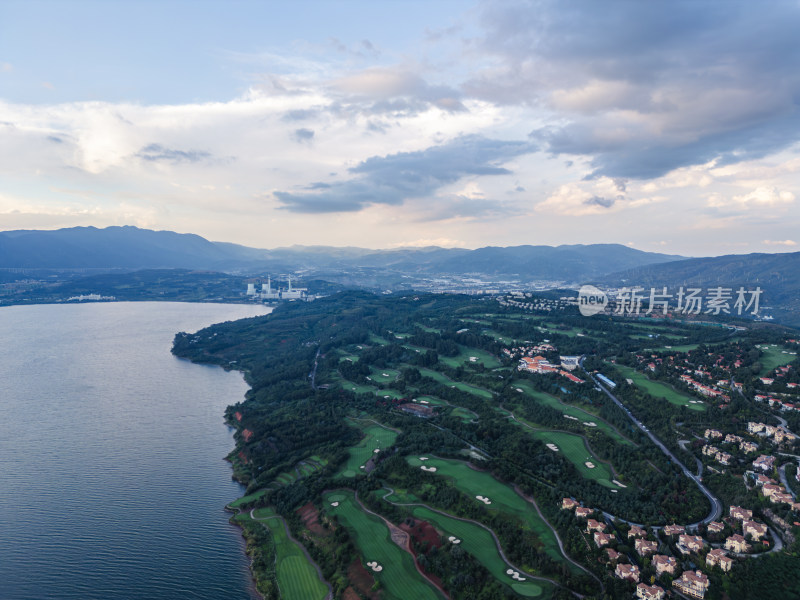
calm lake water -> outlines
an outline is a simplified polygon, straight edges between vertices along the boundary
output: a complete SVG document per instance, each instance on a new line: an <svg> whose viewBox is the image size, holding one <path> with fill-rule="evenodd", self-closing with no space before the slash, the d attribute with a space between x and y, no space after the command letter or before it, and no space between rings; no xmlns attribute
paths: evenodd
<svg viewBox="0 0 800 600"><path fill-rule="evenodd" d="M0 312L0 600L46 599L169 599L250 600L255 598L239 529L230 525L223 505L241 495L241 487L231 480L231 468L222 458L233 448L232 432L223 423L224 407L242 399L247 387L240 374L182 361L169 354L173 337L177 331L194 331L210 324L269 312L264 306L158 303L111 303L101 304L4 307Z"/></svg>

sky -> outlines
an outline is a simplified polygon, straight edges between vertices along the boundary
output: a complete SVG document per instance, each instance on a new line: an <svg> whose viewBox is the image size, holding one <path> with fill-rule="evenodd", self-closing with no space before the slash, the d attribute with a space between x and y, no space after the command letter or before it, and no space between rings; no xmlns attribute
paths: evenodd
<svg viewBox="0 0 800 600"><path fill-rule="evenodd" d="M145 0L1 0L0 5L0 230L122 225L199 234L209 239L268 249L298 244L387 248L436 245L450 247L619 243L643 250L690 256L800 251L800 1L547 0L523 2L301 0L280 2Z"/></svg>

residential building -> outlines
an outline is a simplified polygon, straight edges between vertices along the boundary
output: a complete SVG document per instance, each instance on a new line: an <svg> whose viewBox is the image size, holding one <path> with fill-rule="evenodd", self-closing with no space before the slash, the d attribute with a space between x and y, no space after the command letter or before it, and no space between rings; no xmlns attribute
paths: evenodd
<svg viewBox="0 0 800 600"><path fill-rule="evenodd" d="M606 548L605 551L607 558L608 562L616 563L622 555L613 549L611 548Z"/></svg>
<svg viewBox="0 0 800 600"><path fill-rule="evenodd" d="M642 528L636 525L632 525L627 535L628 538L635 537L646 537L646 531Z"/></svg>
<svg viewBox="0 0 800 600"><path fill-rule="evenodd" d="M655 555L652 559L652 563L656 571L656 575L660 577L664 573L675 575L677 566L677 559L671 556L661 555Z"/></svg>
<svg viewBox="0 0 800 600"><path fill-rule="evenodd" d="M690 551L694 552L698 552L703 549L705 543L702 537L686 535L685 534L679 536L678 544L686 548Z"/></svg>
<svg viewBox="0 0 800 600"><path fill-rule="evenodd" d="M643 539L640 538L635 540L635 549L637 553L641 556L647 556L656 552L658 546L656 542Z"/></svg>
<svg viewBox="0 0 800 600"><path fill-rule="evenodd" d="M596 531L603 532L606 528L606 524L602 522L597 521L594 519L588 519L587 526L587 532L590 533Z"/></svg>
<svg viewBox="0 0 800 600"><path fill-rule="evenodd" d="M628 564L618 563L615 570L615 575L617 578L624 579L634 582L639 582L639 569L636 565L632 565Z"/></svg>
<svg viewBox="0 0 800 600"><path fill-rule="evenodd" d="M598 548L605 546L616 540L615 536L612 534L608 534L600 532L595 532L593 538L595 543Z"/></svg>
<svg viewBox="0 0 800 600"><path fill-rule="evenodd" d="M751 547L747 543L744 537L738 534L734 534L726 539L725 546L726 549L738 553L745 553L749 551Z"/></svg>
<svg viewBox="0 0 800 600"><path fill-rule="evenodd" d="M672 585L682 592L693 597L702 599L708 589L709 585L708 577L699 570L697 571L687 571L683 572L680 578L673 581Z"/></svg>
<svg viewBox="0 0 800 600"><path fill-rule="evenodd" d="M674 525L669 525L665 526L663 530L665 534L669 536L682 534L685 532L685 528L680 525L672 524Z"/></svg>
<svg viewBox="0 0 800 600"><path fill-rule="evenodd" d="M760 455L753 463L753 467L761 470L765 472L769 472L772 471L776 458L777 457L766 455Z"/></svg>
<svg viewBox="0 0 800 600"><path fill-rule="evenodd" d="M636 597L642 600L663 600L665 597L665 592L660 586L649 586L643 583L638 583L636 590Z"/></svg>
<svg viewBox="0 0 800 600"><path fill-rule="evenodd" d="M739 449L746 453L755 452L758 448L758 444L748 441L744 441L739 444Z"/></svg>
<svg viewBox="0 0 800 600"><path fill-rule="evenodd" d="M727 556L726 551L720 548L711 550L706 556L706 564L711 567L719 565L722 570L726 572L730 571L733 564L733 560Z"/></svg>
<svg viewBox="0 0 800 600"><path fill-rule="evenodd" d="M767 526L764 524L751 521L744 521L742 526L744 535L746 536L750 536L753 540L758 541L767 535Z"/></svg>
<svg viewBox="0 0 800 600"><path fill-rule="evenodd" d="M586 507L577 507L575 510L575 516L579 518L586 518L590 515L594 513L594 509Z"/></svg>
<svg viewBox="0 0 800 600"><path fill-rule="evenodd" d="M752 520L752 511L736 506L731 506L729 512L731 517L737 520Z"/></svg>
<svg viewBox="0 0 800 600"><path fill-rule="evenodd" d="M714 429L706 429L704 435L705 439L721 439L723 436L722 432L719 431Z"/></svg>
<svg viewBox="0 0 800 600"><path fill-rule="evenodd" d="M707 529L709 533L721 533L724 529L724 524L716 521L712 521L712 522L708 524Z"/></svg>
<svg viewBox="0 0 800 600"><path fill-rule="evenodd" d="M579 503L575 500L571 498L563 498L561 508L567 510L572 510L579 506Z"/></svg>

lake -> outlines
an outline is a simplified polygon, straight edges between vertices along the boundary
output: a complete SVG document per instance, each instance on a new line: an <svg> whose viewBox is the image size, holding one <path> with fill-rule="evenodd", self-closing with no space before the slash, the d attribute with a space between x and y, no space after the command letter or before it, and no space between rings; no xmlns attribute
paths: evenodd
<svg viewBox="0 0 800 600"><path fill-rule="evenodd" d="M251 600L256 598L239 529L229 524L224 505L240 496L243 488L231 479L231 468L223 459L233 448L232 431L223 422L223 408L242 399L247 389L241 374L179 360L169 353L175 332L196 330L213 323L269 313L269 308L253 305L119 302L72 305L19 306L0 308L0 589L2 600L79 599L168 599Z"/></svg>

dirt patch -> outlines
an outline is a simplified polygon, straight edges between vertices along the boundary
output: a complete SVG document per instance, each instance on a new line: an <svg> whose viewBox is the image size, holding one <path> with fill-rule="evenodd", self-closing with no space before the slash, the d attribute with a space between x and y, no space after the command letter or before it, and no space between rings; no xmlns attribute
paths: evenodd
<svg viewBox="0 0 800 600"><path fill-rule="evenodd" d="M370 591L375 582L374 577L364 567L359 559L354 559L348 569L347 575L354 588L359 592L372 600L377 600L380 596L376 593Z"/></svg>
<svg viewBox="0 0 800 600"><path fill-rule="evenodd" d="M404 531L408 533L411 537L413 544L423 547L426 551L433 547L442 547L441 537L433 526L428 522L415 519L409 519L399 526Z"/></svg>
<svg viewBox="0 0 800 600"><path fill-rule="evenodd" d="M323 537L327 536L329 532L323 528L319 522L319 511L312 503L308 503L295 511L303 521L306 528L314 534Z"/></svg>

